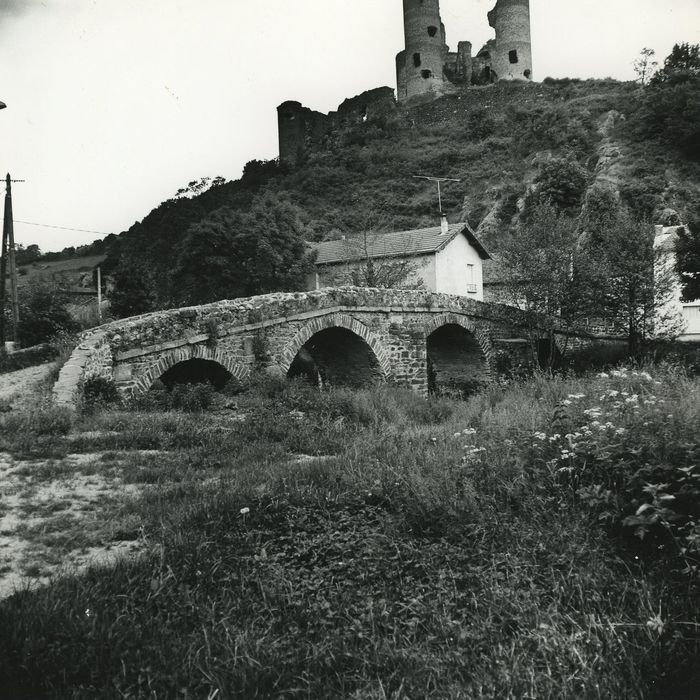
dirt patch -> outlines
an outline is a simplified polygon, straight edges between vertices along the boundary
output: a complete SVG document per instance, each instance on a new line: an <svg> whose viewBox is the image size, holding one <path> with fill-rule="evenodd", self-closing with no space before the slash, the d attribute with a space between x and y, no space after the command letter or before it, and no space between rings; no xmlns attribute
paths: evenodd
<svg viewBox="0 0 700 700"><path fill-rule="evenodd" d="M123 512L123 503L140 492L138 486L124 483L117 475L91 472L90 466L102 458L100 454L70 455L63 460L43 461L15 461L8 455L0 454L0 599L19 589L45 583L52 577L66 572L79 570L93 564L108 564L120 556L133 554L146 548L138 520Z"/></svg>
<svg viewBox="0 0 700 700"><path fill-rule="evenodd" d="M35 389L36 385L46 380L54 366L53 362L0 375L0 404L4 404L14 409L22 407L36 401Z"/></svg>

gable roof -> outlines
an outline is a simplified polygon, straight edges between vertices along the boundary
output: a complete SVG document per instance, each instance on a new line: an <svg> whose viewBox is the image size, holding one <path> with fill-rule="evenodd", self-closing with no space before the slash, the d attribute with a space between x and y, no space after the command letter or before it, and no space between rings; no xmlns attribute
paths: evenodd
<svg viewBox="0 0 700 700"><path fill-rule="evenodd" d="M464 234L483 260L490 260L490 255L466 223L449 225L447 234L442 234L441 226L382 234L373 234L367 238L367 251L364 251L364 241L359 235L348 239L308 244L318 253L316 264L321 265L359 261L365 257L376 258L383 258L417 256L438 253L460 234Z"/></svg>

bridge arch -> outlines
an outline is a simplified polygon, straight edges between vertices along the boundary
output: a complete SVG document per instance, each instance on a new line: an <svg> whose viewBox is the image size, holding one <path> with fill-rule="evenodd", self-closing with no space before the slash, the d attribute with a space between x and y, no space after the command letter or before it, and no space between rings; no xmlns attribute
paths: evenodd
<svg viewBox="0 0 700 700"><path fill-rule="evenodd" d="M340 313L336 313L325 316L319 317L311 321L301 328L287 345L280 356L278 365L286 377L296 357L308 342L317 334L337 328L349 331L362 340L372 351L383 380L390 378L392 374L391 365L388 354L379 337L365 325L356 319L348 315Z"/></svg>
<svg viewBox="0 0 700 700"><path fill-rule="evenodd" d="M429 390L434 390L441 386L458 389L465 394L471 393L479 384L491 382L493 375L494 349L488 331L468 317L452 313L445 313L432 318L424 327L425 335Z"/></svg>
<svg viewBox="0 0 700 700"><path fill-rule="evenodd" d="M149 367L138 376L134 389L135 395L147 392L156 380L178 364L196 359L214 362L225 368L233 378L239 381L244 381L250 374L249 368L241 364L228 354L218 349L202 345L190 345L166 352L160 355L157 362Z"/></svg>

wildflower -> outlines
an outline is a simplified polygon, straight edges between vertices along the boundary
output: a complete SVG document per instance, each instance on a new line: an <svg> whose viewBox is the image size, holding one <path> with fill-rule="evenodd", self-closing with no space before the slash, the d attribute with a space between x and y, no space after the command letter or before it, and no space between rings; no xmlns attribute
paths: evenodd
<svg viewBox="0 0 700 700"><path fill-rule="evenodd" d="M647 381L652 381L653 378L652 377L649 373L645 372L640 372L642 373L638 373L638 376L646 380Z"/></svg>
<svg viewBox="0 0 700 700"><path fill-rule="evenodd" d="M549 438L549 442L554 442L562 438L560 434L554 434Z"/></svg>
<svg viewBox="0 0 700 700"><path fill-rule="evenodd" d="M89 607L85 609L85 616L89 618L90 617L93 615L92 611Z"/></svg>
<svg viewBox="0 0 700 700"><path fill-rule="evenodd" d="M460 438L462 435L463 434L458 432L454 434L455 439L456 438Z"/></svg>
<svg viewBox="0 0 700 700"><path fill-rule="evenodd" d="M628 431L624 428L618 428L615 432L616 435L623 435Z"/></svg>
<svg viewBox="0 0 700 700"><path fill-rule="evenodd" d="M533 437L538 440L543 441L547 438L546 434L541 432L536 432Z"/></svg>
<svg viewBox="0 0 700 700"><path fill-rule="evenodd" d="M609 378L609 374L605 373L606 372L602 372L597 375L598 378Z"/></svg>
<svg viewBox="0 0 700 700"><path fill-rule="evenodd" d="M250 508L246 507L240 509L240 514L244 516L248 515L250 512Z"/></svg>
<svg viewBox="0 0 700 700"><path fill-rule="evenodd" d="M569 399L578 400L585 398L585 394L569 394L568 397Z"/></svg>
<svg viewBox="0 0 700 700"><path fill-rule="evenodd" d="M476 429L472 428L468 428L464 430L463 430L462 434L467 436L476 434Z"/></svg>
<svg viewBox="0 0 700 700"><path fill-rule="evenodd" d="M562 405L568 406L572 404L572 401L567 399L565 400L561 401Z"/></svg>

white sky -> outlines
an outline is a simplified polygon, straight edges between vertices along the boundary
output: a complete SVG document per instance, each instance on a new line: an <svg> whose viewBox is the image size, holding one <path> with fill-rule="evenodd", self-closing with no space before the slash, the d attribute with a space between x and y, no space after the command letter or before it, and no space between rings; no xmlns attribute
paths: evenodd
<svg viewBox="0 0 700 700"><path fill-rule="evenodd" d="M13 187L14 219L110 233L123 231L188 182L207 175L236 179L247 160L274 158L277 154L276 105L291 98L320 111L335 109L342 100L383 84L395 87L394 56L403 46L401 0L147 0L0 0L0 98L9 108L0 112L0 171L28 181ZM661 62L676 42L700 43L700 0L531 0L535 79L551 76L633 78L632 62L644 46L655 48ZM462 39L471 40L476 50L493 35L485 16L496 0L442 0L441 7L450 46ZM100 236L15 223L16 240L22 244L38 243L44 252L91 241Z"/></svg>

